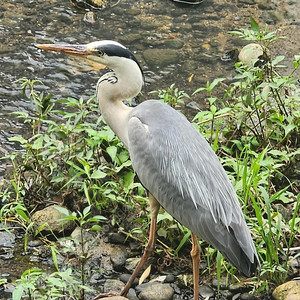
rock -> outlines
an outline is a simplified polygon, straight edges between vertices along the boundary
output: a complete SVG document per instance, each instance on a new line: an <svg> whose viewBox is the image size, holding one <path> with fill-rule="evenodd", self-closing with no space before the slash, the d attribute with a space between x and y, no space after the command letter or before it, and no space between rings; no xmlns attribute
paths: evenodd
<svg viewBox="0 0 300 300"><path fill-rule="evenodd" d="M115 247L111 253L110 256L111 261L113 265L114 270L118 271L122 270L126 262L127 254L125 248L121 247Z"/></svg>
<svg viewBox="0 0 300 300"><path fill-rule="evenodd" d="M130 288L127 295L125 296L130 300L139 300L139 298L138 298L134 289Z"/></svg>
<svg viewBox="0 0 300 300"><path fill-rule="evenodd" d="M168 65L177 63L179 59L179 55L178 50L170 49L146 49L143 54L144 58L146 62L149 66L155 66L164 67Z"/></svg>
<svg viewBox="0 0 300 300"><path fill-rule="evenodd" d="M238 56L239 61L243 62L246 65L252 66L253 65L252 61L255 60L256 60L261 56L263 55L263 51L262 47L259 44L251 43L243 47Z"/></svg>
<svg viewBox="0 0 300 300"><path fill-rule="evenodd" d="M4 231L0 231L0 247L6 247L10 248L14 246L15 242L15 234L14 234L10 232Z"/></svg>
<svg viewBox="0 0 300 300"><path fill-rule="evenodd" d="M119 278L122 282L126 284L129 280L131 276L131 274L121 274ZM137 286L139 282L137 278L136 277L132 285L132 287L133 287Z"/></svg>
<svg viewBox="0 0 300 300"><path fill-rule="evenodd" d="M105 294L111 291L118 292L116 293L121 292L125 285L122 281L115 279L107 279L104 284L103 290Z"/></svg>
<svg viewBox="0 0 300 300"><path fill-rule="evenodd" d="M124 244L126 239L126 235L121 233L111 233L108 235L108 239L109 243L116 244Z"/></svg>
<svg viewBox="0 0 300 300"><path fill-rule="evenodd" d="M223 276L220 280L220 281L216 278L215 277L212 281L212 285L213 287L218 288L219 285L220 289L227 289L229 282L228 284L228 279L224 277Z"/></svg>
<svg viewBox="0 0 300 300"><path fill-rule="evenodd" d="M48 232L61 233L65 231L72 231L75 227L76 226L75 222L71 221L69 221L63 222L59 220L67 216L56 209L56 205L52 205L47 207L42 210L35 212L32 217L32 221L34 222L36 227L41 228L42 228L43 231Z"/></svg>
<svg viewBox="0 0 300 300"><path fill-rule="evenodd" d="M140 258L128 258L126 261L125 266L126 270L130 273L132 273L136 267L138 263L140 260Z"/></svg>
<svg viewBox="0 0 300 300"><path fill-rule="evenodd" d="M96 23L97 17L97 16L94 12L90 11L86 12L83 18L83 21L87 23L92 24L92 25Z"/></svg>
<svg viewBox="0 0 300 300"><path fill-rule="evenodd" d="M168 284L157 283L155 282L153 283L148 283L137 286L137 290L141 290L140 294L139 295L139 299L146 300L172 300L173 298L174 291L172 287Z"/></svg>
<svg viewBox="0 0 300 300"><path fill-rule="evenodd" d="M300 280L293 280L288 282L287 282L279 286L273 291L272 295L275 300L293 300L300 299Z"/></svg>
<svg viewBox="0 0 300 300"><path fill-rule="evenodd" d="M199 288L199 293L201 297L205 298L209 298L214 296L214 294L215 294L213 289L206 285L201 285Z"/></svg>

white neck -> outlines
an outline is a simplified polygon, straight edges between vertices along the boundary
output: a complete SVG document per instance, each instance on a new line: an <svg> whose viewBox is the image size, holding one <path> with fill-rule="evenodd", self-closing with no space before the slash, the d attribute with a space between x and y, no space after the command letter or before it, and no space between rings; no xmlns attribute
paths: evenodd
<svg viewBox="0 0 300 300"><path fill-rule="evenodd" d="M120 57L117 62L115 56L113 61L117 63L109 66L115 71L106 74L99 79L97 86L97 97L103 118L127 148L128 146L128 127L129 115L132 108L125 105L122 101L136 96L141 90L143 82L143 77L139 67L134 61Z"/></svg>

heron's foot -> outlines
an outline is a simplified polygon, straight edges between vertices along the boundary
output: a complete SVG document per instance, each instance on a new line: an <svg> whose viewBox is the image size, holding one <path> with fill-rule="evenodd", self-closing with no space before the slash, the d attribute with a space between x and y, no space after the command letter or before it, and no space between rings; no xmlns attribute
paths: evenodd
<svg viewBox="0 0 300 300"><path fill-rule="evenodd" d="M99 299L112 297L116 296L120 296L120 294L114 291L111 291L107 293L102 293L98 294L94 299L93 297L93 300L97 300Z"/></svg>

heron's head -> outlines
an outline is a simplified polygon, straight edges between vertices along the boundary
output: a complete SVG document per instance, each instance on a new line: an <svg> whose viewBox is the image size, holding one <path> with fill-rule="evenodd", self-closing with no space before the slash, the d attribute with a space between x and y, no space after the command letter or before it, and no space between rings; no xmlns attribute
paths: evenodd
<svg viewBox="0 0 300 300"><path fill-rule="evenodd" d="M104 40L100 41L97 41L86 44L81 44L77 45L71 44L40 44L35 46L41 49L64 53L75 56L84 63L89 65L95 70L107 67L115 72L117 77L120 82L123 82L124 87L135 87L140 90L143 83L143 72L136 58L130 50L121 44L117 42L109 40Z"/></svg>

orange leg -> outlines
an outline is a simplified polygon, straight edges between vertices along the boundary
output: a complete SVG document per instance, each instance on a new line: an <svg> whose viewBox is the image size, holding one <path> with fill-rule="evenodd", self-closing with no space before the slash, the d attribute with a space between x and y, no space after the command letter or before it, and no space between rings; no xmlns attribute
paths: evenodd
<svg viewBox="0 0 300 300"><path fill-rule="evenodd" d="M199 276L200 256L200 250L198 242L197 237L194 233L191 233L192 243L192 249L190 253L192 258L193 266L193 272L194 292L194 300L199 300Z"/></svg>
<svg viewBox="0 0 300 300"><path fill-rule="evenodd" d="M148 259L152 255L155 248L155 240L156 228L157 216L159 211L160 205L157 201L152 194L149 194L150 207L151 213L151 222L150 226L149 239L144 251L143 255L126 285L125 286L120 295L122 296L126 296L135 279L138 275L140 271Z"/></svg>
<svg viewBox="0 0 300 300"><path fill-rule="evenodd" d="M149 239L144 251L143 255L140 260L133 273L127 283L123 289L120 294L122 296L126 296L135 279L138 275L140 271L143 267L149 257L152 255L155 248L155 239L156 227L157 217L160 206L160 205L154 197L150 194L149 193L149 197L151 216L151 222L150 226ZM100 294L93 299L94 300L113 296L117 295L117 293L112 291L104 294Z"/></svg>

